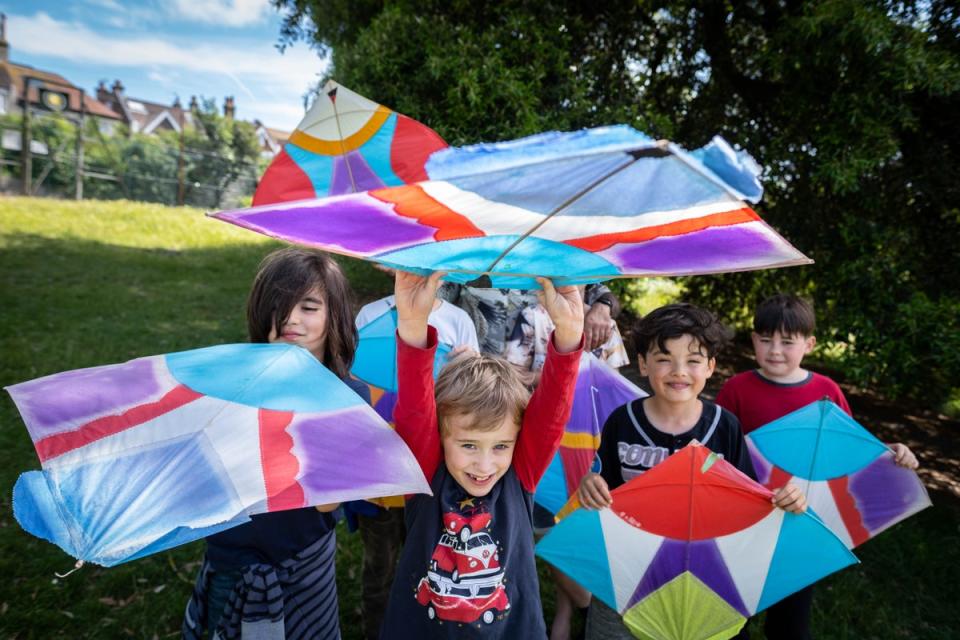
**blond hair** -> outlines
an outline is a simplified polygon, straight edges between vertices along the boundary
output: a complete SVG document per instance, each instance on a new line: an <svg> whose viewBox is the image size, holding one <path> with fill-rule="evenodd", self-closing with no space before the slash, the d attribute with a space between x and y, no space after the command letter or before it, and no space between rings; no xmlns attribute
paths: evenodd
<svg viewBox="0 0 960 640"><path fill-rule="evenodd" d="M524 384L521 375L514 366L502 359L485 355L471 354L459 357L444 367L436 382L435 388L437 412L441 433L445 433L447 419L457 416L471 416L466 429L485 431L497 428L508 415L519 426L522 422L523 414L530 398L530 392Z"/></svg>

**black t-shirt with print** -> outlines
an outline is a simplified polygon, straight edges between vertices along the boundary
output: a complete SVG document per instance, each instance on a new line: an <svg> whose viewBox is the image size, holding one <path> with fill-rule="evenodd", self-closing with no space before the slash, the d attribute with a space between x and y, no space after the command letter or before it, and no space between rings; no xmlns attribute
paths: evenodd
<svg viewBox="0 0 960 640"><path fill-rule="evenodd" d="M752 479L756 476L738 420L732 413L707 400L702 400L703 410L697 423L687 432L675 435L663 432L650 423L643 409L644 398L629 402L613 411L603 427L600 446L597 453L601 466L600 474L612 490L655 466L680 449L688 445L692 440L696 440L723 458Z"/></svg>

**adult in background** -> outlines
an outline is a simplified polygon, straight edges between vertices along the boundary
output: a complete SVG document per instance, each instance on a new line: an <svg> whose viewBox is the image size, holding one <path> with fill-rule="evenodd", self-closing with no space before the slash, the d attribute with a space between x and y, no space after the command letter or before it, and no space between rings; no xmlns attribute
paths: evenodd
<svg viewBox="0 0 960 640"><path fill-rule="evenodd" d="M501 356L524 370L536 373L542 368L546 352L547 339L553 327L549 317L537 301L535 291L519 289L483 289L449 283L443 283L438 294L442 298L457 305L471 317L476 328L481 353ZM615 321L621 308L617 297L603 284L586 285L584 293L585 312L585 347L610 366L617 368L630 363Z"/></svg>

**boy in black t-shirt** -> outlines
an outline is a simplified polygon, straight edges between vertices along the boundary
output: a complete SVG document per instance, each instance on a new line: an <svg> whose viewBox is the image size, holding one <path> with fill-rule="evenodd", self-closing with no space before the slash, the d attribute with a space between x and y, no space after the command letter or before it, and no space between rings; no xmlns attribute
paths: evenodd
<svg viewBox="0 0 960 640"><path fill-rule="evenodd" d="M728 331L712 313L690 304L672 304L655 310L640 320L635 331L640 374L648 378L653 396L632 401L614 411L604 425L598 454L602 471L584 476L577 495L582 506L589 509L603 509L612 503L610 491L656 465L678 450L694 441L710 448L752 479L755 475L740 426L735 416L711 402L698 398L708 379L714 372L717 354L728 339ZM586 638L632 638L619 614L593 598L588 616ZM798 514L806 509L806 498L797 486L788 484L775 492L772 500L775 506Z"/></svg>

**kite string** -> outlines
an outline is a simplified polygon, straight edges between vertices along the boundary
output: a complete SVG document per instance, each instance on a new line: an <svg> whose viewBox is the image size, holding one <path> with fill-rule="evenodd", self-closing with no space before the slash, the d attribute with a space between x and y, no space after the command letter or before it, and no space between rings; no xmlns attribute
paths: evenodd
<svg viewBox="0 0 960 640"><path fill-rule="evenodd" d="M591 384L590 386L591 394L591 405L593 416L594 427L593 431L593 435L599 434L602 430L603 425L600 423L598 410L597 409L598 398L600 391L595 385Z"/></svg>
<svg viewBox="0 0 960 640"><path fill-rule="evenodd" d="M67 572L62 574L58 572L54 572L54 575L58 578L62 579L67 577L78 570L84 566L85 562L82 560L77 560L74 566L74 568Z"/></svg>
<svg viewBox="0 0 960 640"><path fill-rule="evenodd" d="M548 214L537 224L523 234L503 251L490 265L485 272L489 273L492 272L493 268L511 251L519 244L535 232L553 217L576 201L601 184L634 164L643 156L627 154L631 158L619 167L600 177L570 197Z"/></svg>
<svg viewBox="0 0 960 640"><path fill-rule="evenodd" d="M331 97L331 100L334 112L335 119L337 126L340 146L343 157L354 194L358 191L355 179L354 178L349 158L344 142L339 113L337 108L337 104L335 98Z"/></svg>
<svg viewBox="0 0 960 640"><path fill-rule="evenodd" d="M696 462L696 455L690 455L690 479L688 487L688 506L689 504L687 541L684 550L684 569L689 571L690 567L691 546L693 538L694 496L694 490Z"/></svg>

